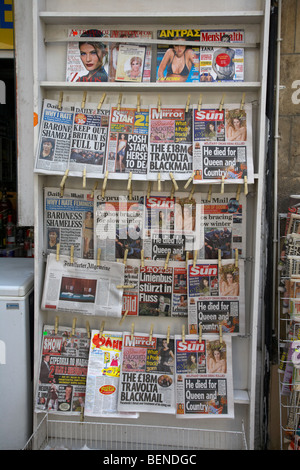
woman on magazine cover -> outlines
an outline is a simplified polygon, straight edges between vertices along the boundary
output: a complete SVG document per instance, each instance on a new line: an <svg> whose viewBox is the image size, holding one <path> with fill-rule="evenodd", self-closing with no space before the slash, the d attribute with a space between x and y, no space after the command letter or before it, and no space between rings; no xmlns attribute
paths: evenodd
<svg viewBox="0 0 300 470"><path fill-rule="evenodd" d="M106 70L105 72L104 64L107 57L107 53L106 46L102 42L92 41L85 42L80 42L79 47L81 60L84 66L88 72L88 74L81 77L76 81L83 82L108 82L108 76ZM101 31L95 30L88 30L83 33L80 37L102 37L103 35Z"/></svg>
<svg viewBox="0 0 300 470"><path fill-rule="evenodd" d="M184 45L174 45L167 50L159 66L158 71L158 81L166 80L168 81L185 82L188 78L188 77L193 65L197 66L195 59L195 55L192 49L188 48ZM166 77L164 77L164 72L166 68ZM184 38L177 38L182 41Z"/></svg>

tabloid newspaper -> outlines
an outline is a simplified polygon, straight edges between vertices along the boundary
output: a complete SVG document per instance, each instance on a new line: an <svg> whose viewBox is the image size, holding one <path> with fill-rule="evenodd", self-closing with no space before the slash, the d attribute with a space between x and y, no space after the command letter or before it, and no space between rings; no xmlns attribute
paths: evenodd
<svg viewBox="0 0 300 470"><path fill-rule="evenodd" d="M103 105L101 109L97 109L97 103L89 103L87 107L81 109L81 103L75 103L74 108L74 119L71 139L69 169L71 176L82 176L84 169L86 172L86 176L89 177L99 178L103 177L104 173L109 122L110 110L108 106Z"/></svg>
<svg viewBox="0 0 300 470"><path fill-rule="evenodd" d="M38 145L36 151L35 167L34 171L38 173L64 174L68 167L74 115L74 105L70 103L63 103L60 109L58 101L54 100L45 99L43 103L43 108L40 123Z"/></svg>
<svg viewBox="0 0 300 470"><path fill-rule="evenodd" d="M105 196L102 198L102 191L95 191L94 196L95 205L94 206L94 220L95 250L101 249L101 259L114 261L117 259L124 259L127 250L127 259L140 259L143 241L144 209L144 198L143 193L135 192L129 201L127 193L122 192L118 195L112 191L106 191Z"/></svg>
<svg viewBox="0 0 300 470"><path fill-rule="evenodd" d="M219 327L222 326L222 332L234 335L241 335L245 334L245 298L244 275L244 261L240 260L236 264L235 260L222 260L220 268L218 261L198 260L194 267L194 262L189 261L188 268L188 321L190 334L199 334L199 325L202 324L202 333L214 333L219 331Z"/></svg>
<svg viewBox="0 0 300 470"><path fill-rule="evenodd" d="M145 54L145 48L141 46L129 45L121 44L119 47L117 62L117 66L116 70L115 81L132 82L141 82L142 80L143 71Z"/></svg>
<svg viewBox="0 0 300 470"><path fill-rule="evenodd" d="M244 81L244 48L240 46L244 43L244 30L227 29L223 30L215 29L217 30L201 30L200 41L207 43L207 46L200 46L200 59L199 76L201 82L224 81ZM225 43L215 46L209 46L210 43L219 41ZM236 46L238 42L240 47L236 47Z"/></svg>
<svg viewBox="0 0 300 470"><path fill-rule="evenodd" d="M58 188L52 188L46 187L44 190L44 250L47 254L52 253L56 253L58 245L60 254L69 255L72 245L74 248L74 256L81 258L93 258L94 228L94 220L93 216L94 210L94 201L88 190L65 189L62 197Z"/></svg>
<svg viewBox="0 0 300 470"><path fill-rule="evenodd" d="M118 411L145 412L171 414L175 414L175 393L174 368L175 364L174 345L174 339L171 337L168 345L166 337L162 335L154 335L149 339L149 334L139 333L135 333L132 338L132 334L124 331L123 338L123 350L119 390Z"/></svg>
<svg viewBox="0 0 300 470"><path fill-rule="evenodd" d="M61 255L57 261L55 254L49 254L47 260L42 301L42 309L91 315L100 316L121 317L123 288L117 286L124 286L124 267L123 263L111 262L104 262L98 263L94 260L89 260L78 258L71 259L70 256Z"/></svg>
<svg viewBox="0 0 300 470"><path fill-rule="evenodd" d="M156 79L157 81L180 82L199 82L199 44L198 46L188 43L192 41L200 41L200 30L187 28L182 30L176 29L171 29L159 30L157 33L157 38L166 41L170 41L170 44L157 44L157 58ZM182 44L177 44L175 43L181 41ZM189 44L184 45L185 41Z"/></svg>
<svg viewBox="0 0 300 470"><path fill-rule="evenodd" d="M176 379L176 418L234 418L233 384L232 369L232 352L231 337L224 335L221 343L218 335L203 335L200 342L199 337L192 335L186 336L184 342L181 336L175 335Z"/></svg>
<svg viewBox="0 0 300 470"><path fill-rule="evenodd" d="M193 105L193 169L195 172L194 183L209 183L220 182L223 176L227 182L236 183L243 183L246 176L248 183L253 183L254 179L253 170L252 137L252 104L246 103L242 110L240 104L225 104L221 110L215 105L207 105L199 111L197 105Z"/></svg>
<svg viewBox="0 0 300 470"><path fill-rule="evenodd" d="M285 345L286 351L286 356L285 367L283 371L283 377L281 380L281 387L280 394L286 396L290 397L292 390L292 383L294 371L294 368L292 360L293 350L293 342L297 340L300 336L300 322L292 320L287 326L287 341Z"/></svg>
<svg viewBox="0 0 300 470"><path fill-rule="evenodd" d="M98 330L91 330L91 337L88 364L84 415L94 417L138 418L138 413L118 412L118 393L120 381L120 372L122 357L122 351L123 333L107 331L101 332Z"/></svg>
<svg viewBox="0 0 300 470"><path fill-rule="evenodd" d="M36 393L35 408L37 412L41 411L54 412L60 414L81 414L85 403L86 383L90 342L86 330L82 328L75 328L74 333L71 327L59 326L56 333L54 326L45 325L43 329L38 385Z"/></svg>
<svg viewBox="0 0 300 470"><path fill-rule="evenodd" d="M187 300L187 274L186 263L181 262L169 261L167 268L164 261L146 261L142 267L140 261L130 260L126 262L125 273L125 285L132 286L132 288L124 289L123 296L123 316L127 310L127 315L171 317L182 317L188 315Z"/></svg>
<svg viewBox="0 0 300 470"><path fill-rule="evenodd" d="M169 107L162 106L160 110L155 106L150 106L149 125L148 173L148 180L157 180L159 173L162 180L170 180L170 173L174 175L175 180L186 180L191 176L193 169L192 118L192 111L190 108L186 113L186 107L181 105L167 106Z"/></svg>
<svg viewBox="0 0 300 470"><path fill-rule="evenodd" d="M136 106L127 105L126 107L120 107L120 110L116 107L111 108L109 135L107 154L106 169L109 173L109 178L116 179L128 179L130 172L132 175L132 179L146 180L147 172L148 146L149 116L149 108L144 106L138 111Z"/></svg>

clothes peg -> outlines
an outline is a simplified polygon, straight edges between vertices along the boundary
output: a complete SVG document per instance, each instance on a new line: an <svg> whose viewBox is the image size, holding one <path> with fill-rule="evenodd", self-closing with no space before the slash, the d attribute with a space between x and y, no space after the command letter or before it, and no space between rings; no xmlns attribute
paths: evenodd
<svg viewBox="0 0 300 470"><path fill-rule="evenodd" d="M164 267L165 271L168 267L168 266L170 255L170 251L168 251Z"/></svg>
<svg viewBox="0 0 300 470"><path fill-rule="evenodd" d="M221 268L221 249L218 249L218 264L220 270Z"/></svg>
<svg viewBox="0 0 300 470"><path fill-rule="evenodd" d="M153 331L153 324L151 324L149 338L150 343L152 341Z"/></svg>
<svg viewBox="0 0 300 470"><path fill-rule="evenodd" d="M56 261L59 261L60 257L59 252L60 254L60 243L57 243L56 252Z"/></svg>
<svg viewBox="0 0 300 470"><path fill-rule="evenodd" d="M221 194L224 194L224 185L225 177L226 176L222 175L221 186Z"/></svg>
<svg viewBox="0 0 300 470"><path fill-rule="evenodd" d="M60 194L62 198L63 196L64 188L67 177L68 177L69 169L66 169L66 170L60 184Z"/></svg>
<svg viewBox="0 0 300 470"><path fill-rule="evenodd" d="M150 180L148 183L147 192L147 198L148 198L150 197L152 184Z"/></svg>
<svg viewBox="0 0 300 470"><path fill-rule="evenodd" d="M127 284L125 285L117 285L116 288L119 289L132 289L136 286L133 284Z"/></svg>
<svg viewBox="0 0 300 470"><path fill-rule="evenodd" d="M100 110L104 102L106 96L106 92L105 94L104 92L98 104L97 109L98 110Z"/></svg>
<svg viewBox="0 0 300 470"><path fill-rule="evenodd" d="M63 92L60 92L60 95L58 103L58 110L61 110L62 106L63 98Z"/></svg>
<svg viewBox="0 0 300 470"><path fill-rule="evenodd" d="M83 171L83 189L87 188L86 187L86 168L84 168Z"/></svg>
<svg viewBox="0 0 300 470"><path fill-rule="evenodd" d="M239 263L238 254L238 250L236 247L235 252L235 267L238 268Z"/></svg>
<svg viewBox="0 0 300 470"><path fill-rule="evenodd" d="M126 317L127 317L128 311L129 310L126 310L119 323L121 325Z"/></svg>
<svg viewBox="0 0 300 470"><path fill-rule="evenodd" d="M96 190L98 186L98 181L95 182L97 183L95 183L92 191L91 192L90 196L93 200L94 196L94 193Z"/></svg>
<svg viewBox="0 0 300 470"><path fill-rule="evenodd" d="M161 175L162 174L158 173L158 191L161 192Z"/></svg>
<svg viewBox="0 0 300 470"><path fill-rule="evenodd" d="M186 270L188 268L189 254L188 250L186 253Z"/></svg>
<svg viewBox="0 0 300 470"><path fill-rule="evenodd" d="M199 324L199 343L203 342L202 341L202 324Z"/></svg>
<svg viewBox="0 0 300 470"><path fill-rule="evenodd" d="M191 200L193 196L195 190L195 186L193 185L189 195L189 200Z"/></svg>
<svg viewBox="0 0 300 470"><path fill-rule="evenodd" d="M198 102L198 111L200 111L202 106L202 94L200 94Z"/></svg>
<svg viewBox="0 0 300 470"><path fill-rule="evenodd" d="M207 198L208 202L211 202L212 189L212 185L209 185L209 189Z"/></svg>
<svg viewBox="0 0 300 470"><path fill-rule="evenodd" d="M240 105L240 110L243 110L244 109L245 99L245 93L243 93Z"/></svg>
<svg viewBox="0 0 300 470"><path fill-rule="evenodd" d="M223 342L223 336L222 325L219 325L219 341L221 345Z"/></svg>
<svg viewBox="0 0 300 470"><path fill-rule="evenodd" d="M140 96L138 93L137 98L137 112L140 112Z"/></svg>
<svg viewBox="0 0 300 470"><path fill-rule="evenodd" d="M107 184L108 176L108 171L106 171L105 176L103 181L102 190L102 196L104 199L105 195L105 192Z"/></svg>
<svg viewBox="0 0 300 470"><path fill-rule="evenodd" d="M134 337L134 321L131 326L131 341L133 341Z"/></svg>
<svg viewBox="0 0 300 470"><path fill-rule="evenodd" d="M169 344L170 340L170 326L168 326L167 331L167 338L166 341L167 339L167 344Z"/></svg>
<svg viewBox="0 0 300 470"><path fill-rule="evenodd" d="M84 109L85 108L86 100L87 93L86 90L83 94L83 96L81 104L81 109Z"/></svg>
<svg viewBox="0 0 300 470"><path fill-rule="evenodd" d="M120 92L118 101L117 110L119 111L121 107L122 96L122 92L121 94Z"/></svg>
<svg viewBox="0 0 300 470"><path fill-rule="evenodd" d="M97 266L100 266L101 249L102 248L98 248L97 251Z"/></svg>
<svg viewBox="0 0 300 470"><path fill-rule="evenodd" d="M70 263L73 264L74 262L74 246L73 244L70 248Z"/></svg>
<svg viewBox="0 0 300 470"><path fill-rule="evenodd" d="M197 262L197 250L194 251L193 263L193 267L195 267Z"/></svg>
<svg viewBox="0 0 300 470"><path fill-rule="evenodd" d="M239 184L237 188L236 196L236 200L239 201L241 189L241 185Z"/></svg>
<svg viewBox="0 0 300 470"><path fill-rule="evenodd" d="M172 182L171 194L170 195L170 199L173 200L174 198L175 188L173 183Z"/></svg>
<svg viewBox="0 0 300 470"><path fill-rule="evenodd" d="M76 324L77 318L74 318L72 324L72 336L76 335L75 334Z"/></svg>
<svg viewBox="0 0 300 470"><path fill-rule="evenodd" d="M169 174L175 188L175 190L178 190L178 186L174 177L173 173L171 171Z"/></svg>
<svg viewBox="0 0 300 470"><path fill-rule="evenodd" d="M244 176L244 194L247 195L248 193L248 187L247 176Z"/></svg>
<svg viewBox="0 0 300 470"><path fill-rule="evenodd" d="M182 325L182 342L185 343L185 325Z"/></svg>
<svg viewBox="0 0 300 470"><path fill-rule="evenodd" d="M187 113L189 109L190 104L190 100L191 96L189 93L187 100L185 111Z"/></svg>
<svg viewBox="0 0 300 470"><path fill-rule="evenodd" d="M187 181L185 185L184 184L184 189L188 189L187 188L193 180L195 173L195 171L193 171L192 175L190 177Z"/></svg>
<svg viewBox="0 0 300 470"><path fill-rule="evenodd" d="M144 267L144 249L142 249L141 252L141 266Z"/></svg>
<svg viewBox="0 0 300 470"><path fill-rule="evenodd" d="M105 323L105 321L102 321L99 333L99 336L102 336L103 334Z"/></svg>
<svg viewBox="0 0 300 470"><path fill-rule="evenodd" d="M125 266L127 262L128 249L125 249L124 255L124 259L123 262Z"/></svg>
<svg viewBox="0 0 300 470"><path fill-rule="evenodd" d="M58 329L59 318L57 315L55 318L55 327L54 332L55 330L55 335L57 335Z"/></svg>
<svg viewBox="0 0 300 470"><path fill-rule="evenodd" d="M222 111L224 103L225 95L224 93L220 102L219 109L219 111Z"/></svg>
<svg viewBox="0 0 300 470"><path fill-rule="evenodd" d="M87 337L90 338L91 336L90 326L88 321L86 321L86 327L87 333Z"/></svg>
<svg viewBox="0 0 300 470"><path fill-rule="evenodd" d="M157 102L158 113L160 113L161 109L161 102L160 95L158 95L158 104Z"/></svg>

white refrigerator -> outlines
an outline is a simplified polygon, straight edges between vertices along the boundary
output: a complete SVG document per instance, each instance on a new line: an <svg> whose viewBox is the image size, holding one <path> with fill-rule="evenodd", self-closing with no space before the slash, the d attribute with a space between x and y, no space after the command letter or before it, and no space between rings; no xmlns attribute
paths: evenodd
<svg viewBox="0 0 300 470"><path fill-rule="evenodd" d="M15 450L22 449L32 433L33 397L32 389L33 377L33 310L34 260L30 258L0 258L0 388L1 392L0 409L0 450Z"/></svg>

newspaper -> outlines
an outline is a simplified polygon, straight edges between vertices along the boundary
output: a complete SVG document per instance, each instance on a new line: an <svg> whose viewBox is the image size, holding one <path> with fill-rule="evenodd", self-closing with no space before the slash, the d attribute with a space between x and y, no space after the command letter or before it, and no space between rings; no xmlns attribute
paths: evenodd
<svg viewBox="0 0 300 470"><path fill-rule="evenodd" d="M170 45L162 44L157 44L156 81L181 82L199 82L199 46L194 46L190 44L184 45L184 42L199 41L200 39L200 30L187 28L182 30L174 29L159 30L157 33L157 38L165 41L170 40Z"/></svg>
<svg viewBox="0 0 300 470"><path fill-rule="evenodd" d="M102 191L95 191L94 196L95 203L94 208L94 220L95 250L101 249L101 259L113 261L117 259L124 259L125 253L127 253L127 259L140 259L142 247L143 239L144 209L144 198L143 193L135 192L129 201L127 192L121 192L117 196L115 191L106 191L105 196L102 198Z"/></svg>
<svg viewBox="0 0 300 470"><path fill-rule="evenodd" d="M72 131L74 115L74 105L70 103L66 104L64 102L59 110L59 102L55 100L44 99L43 108L40 123L38 145L36 151L35 167L33 171L40 173L63 174L68 167Z"/></svg>
<svg viewBox="0 0 300 470"><path fill-rule="evenodd" d="M87 190L64 189L64 193L62 197L58 188L52 188L46 187L44 190L44 252L48 254L51 253L56 253L58 245L60 254L69 255L72 245L74 248L74 256L81 258L93 259L94 227L94 221L93 217L94 209L94 201L90 194Z"/></svg>
<svg viewBox="0 0 300 470"><path fill-rule="evenodd" d="M110 109L108 106L103 105L101 109L97 109L97 103L89 103L88 107L82 108L80 103L75 103L74 108L74 119L71 139L69 169L71 176L82 176L84 169L87 177L99 178L103 177L104 173L108 132Z"/></svg>
<svg viewBox="0 0 300 470"><path fill-rule="evenodd" d="M39 376L35 404L35 411L51 412L66 414L80 414L83 410L85 402L86 382L90 342L86 330L82 328L76 328L73 333L72 328L63 326L58 326L56 333L54 326L45 325L43 329L41 356L39 368Z"/></svg>
<svg viewBox="0 0 300 470"><path fill-rule="evenodd" d="M121 317L122 307L122 300L124 280L124 266L122 263L110 262L102 262L99 264L94 260L87 260L80 258L71 259L70 256L61 255L58 261L55 255L50 253L47 258L44 286L42 300L42 309L99 316Z"/></svg>
<svg viewBox="0 0 300 470"><path fill-rule="evenodd" d="M192 175L193 165L193 160L192 155L193 151L192 136L192 111L190 108L186 113L186 107L181 105L175 105L167 107L163 106L160 110L155 106L150 106L150 114L149 133L150 139L148 153L148 180L157 180L159 174L162 180L170 180L170 173L174 176L175 180L186 180Z"/></svg>
<svg viewBox="0 0 300 470"><path fill-rule="evenodd" d="M167 344L167 339L162 335L154 335L149 339L149 334L141 333L136 333L132 336L129 332L124 332L123 337L123 350L121 371L118 404L118 411L143 412L175 414L175 395L174 372L175 359L174 350L174 338L170 339L169 344Z"/></svg>
<svg viewBox="0 0 300 470"><path fill-rule="evenodd" d="M193 335L185 337L184 341L180 336L175 335L176 375L176 417L189 419L194 418L234 418L233 382L232 371L232 352L231 337L225 334L220 342L220 337L214 335L203 335L200 342L199 338Z"/></svg>
<svg viewBox="0 0 300 470"><path fill-rule="evenodd" d="M244 47L235 47L235 45L244 43L244 39L245 35L244 30L228 29L221 30L217 29L215 30L201 30L200 38L201 42L207 43L207 46L200 46L200 61L199 74L200 82L225 81L244 81ZM219 41L225 43L217 46L209 46L210 43Z"/></svg>
<svg viewBox="0 0 300 470"><path fill-rule="evenodd" d="M252 104L246 103L242 110L240 104L236 104L224 105L221 110L214 105L207 105L199 111L197 105L193 105L193 157L194 183L211 183L220 182L223 176L227 182L236 183L244 183L244 178L247 177L247 183L253 183L254 179L253 168L252 139Z"/></svg>
<svg viewBox="0 0 300 470"><path fill-rule="evenodd" d="M115 81L132 82L141 82L143 73L145 53L145 47L138 46L132 45L125 45L121 44L119 47L117 62L117 66L116 70Z"/></svg>
<svg viewBox="0 0 300 470"><path fill-rule="evenodd" d="M106 169L109 173L109 178L116 179L128 179L130 172L133 179L145 180L147 173L148 145L149 110L144 105L139 112L135 106L128 105L122 108L112 107L111 110L109 136L107 155Z"/></svg>
<svg viewBox="0 0 300 470"><path fill-rule="evenodd" d="M122 349L123 333L107 331L101 332L97 330L91 330L91 336L88 365L86 389L86 396L84 414L86 416L96 417L137 418L138 413L118 413L117 407L118 405L118 394L120 379L120 371L122 356Z"/></svg>
<svg viewBox="0 0 300 470"><path fill-rule="evenodd" d="M220 268L218 261L198 260L196 264L190 261L188 263L188 321L190 334L199 334L199 325L202 325L202 333L214 333L219 331L219 327L222 326L222 332L234 335L241 335L245 334L245 298L244 275L244 261L240 260L236 264L235 260L222 260Z"/></svg>

